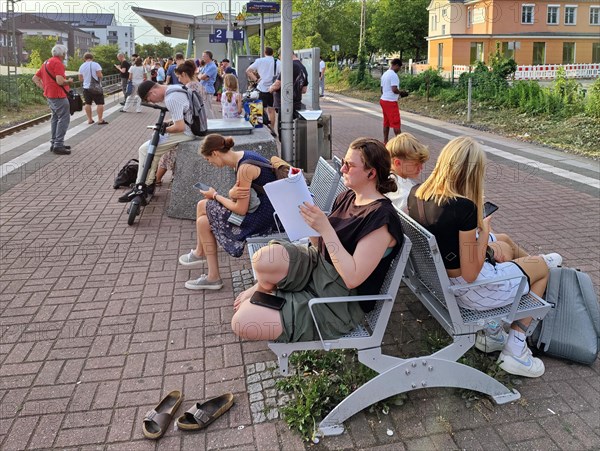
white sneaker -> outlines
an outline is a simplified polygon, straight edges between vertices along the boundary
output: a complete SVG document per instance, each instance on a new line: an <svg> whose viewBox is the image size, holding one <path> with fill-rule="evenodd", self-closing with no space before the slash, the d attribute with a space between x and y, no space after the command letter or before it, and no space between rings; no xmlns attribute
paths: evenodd
<svg viewBox="0 0 600 451"><path fill-rule="evenodd" d="M544 363L538 358L533 357L530 349L526 345L523 352L520 356L513 355L504 350L500 354L498 361L500 367L506 372L515 375L527 377L539 377L543 375L545 371Z"/></svg>
<svg viewBox="0 0 600 451"><path fill-rule="evenodd" d="M199 267L203 265L206 261L207 260L203 257L196 257L194 253L194 250L192 249L189 254L185 254L179 257L179 263L185 266L190 267Z"/></svg>
<svg viewBox="0 0 600 451"><path fill-rule="evenodd" d="M487 335L483 330L477 332L476 336L475 347L479 350L485 353L490 353L494 352L501 351L504 347L508 338L508 334L503 330L499 333L491 335Z"/></svg>
<svg viewBox="0 0 600 451"><path fill-rule="evenodd" d="M216 281L208 281L208 275L203 275L196 279L190 280L185 283L185 288L192 290L220 290L223 286L223 281L220 279Z"/></svg>
<svg viewBox="0 0 600 451"><path fill-rule="evenodd" d="M550 268L554 268L560 266L561 266L563 259L561 255L557 253L551 253L547 254L542 254L541 256L545 261L549 269Z"/></svg>

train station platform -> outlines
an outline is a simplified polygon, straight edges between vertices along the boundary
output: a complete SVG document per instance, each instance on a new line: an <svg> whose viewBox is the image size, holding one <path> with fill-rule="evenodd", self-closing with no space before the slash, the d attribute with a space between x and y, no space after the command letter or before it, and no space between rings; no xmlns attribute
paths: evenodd
<svg viewBox="0 0 600 451"><path fill-rule="evenodd" d="M0 450L39 449L172 450L182 449L295 450L370 449L374 450L525 449L591 450L600 448L600 361L588 367L543 356L547 372L537 380L518 379L521 401L497 407L485 399L463 399L456 390L428 389L411 392L402 406L391 406L388 414L364 411L349 420L344 435L322 439L318 445L305 444L266 403L271 379L262 379L256 392L264 393L263 405L248 393L257 376L273 368L275 357L263 342L242 342L230 331L234 294L246 283L250 264L247 253L237 260L220 251L225 285L221 291L206 293L184 289L184 282L201 273L178 265L178 256L188 251L195 243L195 221L170 218L165 214L172 186L168 176L134 226L127 226L126 206L116 202L123 191L111 187L117 171L152 134L145 126L155 123L157 114L149 109L139 113L119 113L118 96L107 103L106 126L90 125L75 115L67 143L73 147L71 156L59 156L49 153L49 122L1 139L0 152ZM485 197L501 206L492 223L497 232L506 232L531 253L559 252L566 265L590 272L597 290L600 284L600 186L598 162L527 143L403 112L403 131L411 132L429 147L432 155L424 174L429 174L443 145L454 136L470 134L482 142L489 156ZM196 434L172 429L156 442L142 438L142 418L168 391L181 389L185 398L179 415L193 403L230 391L236 396L233 408L206 429ZM342 157L351 141L360 136L382 137L380 106L340 96L327 95L321 100L325 114L332 114L333 153ZM402 287L384 340L386 353L405 356L420 349L436 324L413 295Z"/></svg>

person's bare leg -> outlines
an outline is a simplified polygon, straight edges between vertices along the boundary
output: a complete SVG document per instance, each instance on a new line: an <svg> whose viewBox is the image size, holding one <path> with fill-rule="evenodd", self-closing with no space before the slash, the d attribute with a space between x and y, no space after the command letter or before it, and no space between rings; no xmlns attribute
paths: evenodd
<svg viewBox="0 0 600 451"><path fill-rule="evenodd" d="M166 168L160 167L157 170L155 181L156 184L161 184L163 176L166 174L167 170Z"/></svg>
<svg viewBox="0 0 600 451"><path fill-rule="evenodd" d="M395 136L399 135L401 133L401 129L399 128L394 128L394 130Z"/></svg>
<svg viewBox="0 0 600 451"><path fill-rule="evenodd" d="M530 291L542 298L545 292L548 280L549 269L546 263L542 257L538 256L528 256L514 260L525 272L530 277ZM519 321L525 326L529 326L533 318L529 317ZM512 323L511 328L520 331L521 329L516 323Z"/></svg>
<svg viewBox="0 0 600 451"><path fill-rule="evenodd" d="M208 268L207 281L213 282L221 279L219 269L217 247L216 240L210 226L207 215L204 215L199 217L197 221L201 245L204 251L206 257Z"/></svg>
<svg viewBox="0 0 600 451"><path fill-rule="evenodd" d="M201 233L200 229L201 225L200 219L202 216L206 216L206 207L207 199L202 199L204 200L199 201L197 205L197 218L196 223L197 245L195 249L194 248L194 253L196 257L201 257L205 255L201 237Z"/></svg>
<svg viewBox="0 0 600 451"><path fill-rule="evenodd" d="M508 244L512 250L513 259L522 258L531 255L511 239L509 235L500 233L501 234L495 234L497 239Z"/></svg>
<svg viewBox="0 0 600 451"><path fill-rule="evenodd" d="M98 122L103 122L104 118L103 120L104 109L104 105L97 105L97 108Z"/></svg>
<svg viewBox="0 0 600 451"><path fill-rule="evenodd" d="M88 121L88 123L91 123L93 121L92 116L92 109L91 105L86 104L84 107L85 113L87 117Z"/></svg>
<svg viewBox="0 0 600 451"><path fill-rule="evenodd" d="M390 128L386 126L384 126L383 129L383 139L384 137L383 143L386 145L389 139L389 132Z"/></svg>
<svg viewBox="0 0 600 451"><path fill-rule="evenodd" d="M268 107L267 111L271 127L275 132L277 127L275 120L276 121L275 109L272 107Z"/></svg>
<svg viewBox="0 0 600 451"><path fill-rule="evenodd" d="M252 287L239 293L234 302L234 311L237 311L242 303L243 303L250 299L255 292L257 291L258 287L258 283L255 283Z"/></svg>
<svg viewBox="0 0 600 451"><path fill-rule="evenodd" d="M280 312L277 310L267 308L253 304L249 302L244 302L233 316L231 322L232 330L238 336L250 340L273 340L278 338L282 334L283 329Z"/></svg>

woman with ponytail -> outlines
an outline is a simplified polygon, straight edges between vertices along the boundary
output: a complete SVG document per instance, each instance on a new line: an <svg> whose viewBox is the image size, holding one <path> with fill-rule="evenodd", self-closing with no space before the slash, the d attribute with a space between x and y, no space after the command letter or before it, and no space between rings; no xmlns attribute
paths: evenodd
<svg viewBox="0 0 600 451"><path fill-rule="evenodd" d="M226 74L224 77L224 91L221 96L222 116L224 119L233 118L240 118L242 113L242 97L238 90L238 81L236 76L232 74Z"/></svg>
<svg viewBox="0 0 600 451"><path fill-rule="evenodd" d="M348 190L338 196L328 218L317 206L304 204L297 207L307 224L319 233L320 237L312 237L310 247L284 242L272 242L254 255L253 262L257 284L239 295L234 304L235 313L232 319L232 330L240 337L252 340L275 340L288 342L320 340L308 306L310 298L378 294L388 269L403 244L403 235L400 220L391 202L384 194L396 190L396 184L390 173L391 161L390 155L383 144L375 139L359 138L350 144L341 168L344 182ZM336 338L355 328L373 307L373 302L348 302L316 305L314 311L324 339ZM275 294L287 300L280 311L267 308L248 302L256 291Z"/></svg>
<svg viewBox="0 0 600 451"><path fill-rule="evenodd" d="M202 99L207 116L208 119L215 119L216 117L212 105L210 97L198 79L197 74L197 68L195 62L192 60L188 59L176 67L174 71L179 81L187 88L187 89L197 91Z"/></svg>
<svg viewBox="0 0 600 451"><path fill-rule="evenodd" d="M190 268L202 266L206 263L208 267L208 273L185 283L186 288L194 290L219 290L223 285L219 269L217 251L217 243L228 253L236 258L242 255L247 237L259 233L270 233L276 228L273 215L274 210L264 191L251 189L251 185L263 186L267 183L277 180L267 159L252 151L233 151L234 141L231 137L224 137L218 134L210 134L205 137L199 150L200 154L212 165L220 168L228 167L236 171L236 183L230 190L227 197L219 193L212 186L206 191L201 191L205 198L198 202L196 226L197 238L196 247L179 258L179 263ZM261 162L265 167L255 165L251 161Z"/></svg>

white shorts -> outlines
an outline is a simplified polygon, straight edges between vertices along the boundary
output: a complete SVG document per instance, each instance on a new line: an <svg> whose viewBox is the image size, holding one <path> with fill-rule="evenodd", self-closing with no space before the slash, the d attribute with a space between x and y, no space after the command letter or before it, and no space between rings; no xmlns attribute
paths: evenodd
<svg viewBox="0 0 600 451"><path fill-rule="evenodd" d="M499 282L467 288L463 290L458 290L455 293L459 306L465 308L473 310L487 310L504 306L512 303L514 299L520 284L522 276L526 276L526 283L523 292L519 294L519 298L530 290L529 278L517 263L510 261L511 262L497 263L495 266L487 262L485 262L475 282L480 282L496 278L511 276L515 278ZM461 277L449 278L451 285L457 285L466 284L466 281Z"/></svg>

